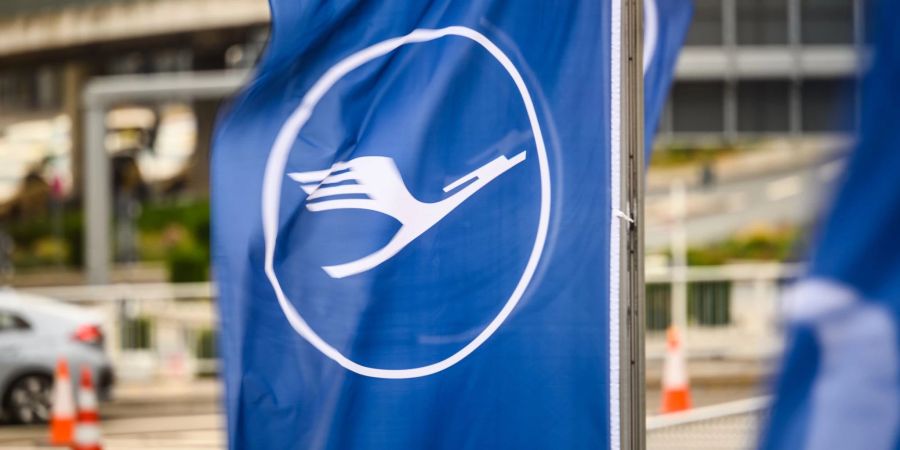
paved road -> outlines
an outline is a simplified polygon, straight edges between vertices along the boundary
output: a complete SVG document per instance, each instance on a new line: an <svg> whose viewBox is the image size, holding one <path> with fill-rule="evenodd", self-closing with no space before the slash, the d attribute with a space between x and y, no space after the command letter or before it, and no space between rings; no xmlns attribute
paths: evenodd
<svg viewBox="0 0 900 450"><path fill-rule="evenodd" d="M173 450L178 449L215 449L224 448L224 423L220 413L220 386L216 379L202 379L189 382L147 383L126 383L116 387L114 400L101 405L101 423L105 449ZM53 448L47 445L47 426L26 427L0 424L0 448L9 449Z"/></svg>
<svg viewBox="0 0 900 450"><path fill-rule="evenodd" d="M696 387L692 389L691 394L693 407L702 407L725 403L757 397L764 395L761 389L751 386L707 386L705 387ZM651 387L646 392L646 413L650 416L659 414L661 403L661 393L658 387Z"/></svg>
<svg viewBox="0 0 900 450"><path fill-rule="evenodd" d="M166 450L183 449L223 449L225 443L221 416L217 414L196 414L184 416L167 416L134 418L128 419L123 418L104 420L102 426L104 448L108 450L125 449L139 449L143 450L154 449ZM47 445L47 431L45 427L15 427L7 426L0 430L0 448L9 449L34 449L55 448Z"/></svg>
<svg viewBox="0 0 900 450"><path fill-rule="evenodd" d="M220 449L225 447L224 422L219 410L218 387L213 379L186 386L154 388L149 386L130 386L127 393L117 400L103 405L101 409L104 446L106 450L132 450ZM0 449L39 449L54 448L47 445L47 430L45 426L29 427L2 425L0 429ZM751 387L727 384L720 386L700 386L693 390L694 403L697 407L757 396L757 390ZM660 404L659 390L654 386L649 386L647 394L647 412L651 415L655 414Z"/></svg>
<svg viewBox="0 0 900 450"><path fill-rule="evenodd" d="M706 187L693 187L687 191L687 212L686 227L689 244L693 245L709 243L722 240L754 223L783 224L808 224L817 214L823 201L827 197L831 184L839 174L842 164L841 159L835 157L822 160L804 168L768 173L754 178L723 182ZM646 246L649 250L660 250L668 247L670 238L671 210L668 190L655 190L647 193L646 206L647 231L645 236Z"/></svg>

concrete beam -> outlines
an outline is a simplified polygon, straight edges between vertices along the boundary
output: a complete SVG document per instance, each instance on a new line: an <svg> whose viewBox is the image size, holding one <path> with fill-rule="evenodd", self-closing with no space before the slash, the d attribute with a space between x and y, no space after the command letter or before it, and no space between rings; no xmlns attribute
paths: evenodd
<svg viewBox="0 0 900 450"><path fill-rule="evenodd" d="M124 75L95 78L88 82L83 93L83 101L86 107L107 106L122 102L141 101L190 100L223 98L232 94L249 79L250 70L228 70L223 71L189 72Z"/></svg>
<svg viewBox="0 0 900 450"><path fill-rule="evenodd" d="M85 186L84 194L85 220L84 234L85 252L85 267L87 271L87 281L91 284L103 284L109 281L111 249L111 224L112 182L109 159L104 147L105 129L105 110L101 108L88 108L84 116L84 134L83 163Z"/></svg>
<svg viewBox="0 0 900 450"><path fill-rule="evenodd" d="M87 272L87 279L90 284L103 284L109 281L111 252L112 192L112 181L110 163L104 144L106 131L105 114L110 107L123 102L157 102L171 99L186 100L198 100L219 99L229 96L242 86L249 75L249 71L222 71L183 73L115 76L95 78L88 82L83 92L84 122L84 137L83 160L85 191L85 265Z"/></svg>
<svg viewBox="0 0 900 450"><path fill-rule="evenodd" d="M31 52L107 42L147 36L265 24L269 22L269 9L266 0L141 0L129 2L66 7L60 10L28 15L0 18L0 57Z"/></svg>
<svg viewBox="0 0 900 450"><path fill-rule="evenodd" d="M736 47L732 53L725 47L687 47L680 54L676 70L676 77L680 80L764 79L824 78L843 77L853 77L857 74L861 59L855 47L848 45L843 46L826 46L795 49L788 46L756 47Z"/></svg>

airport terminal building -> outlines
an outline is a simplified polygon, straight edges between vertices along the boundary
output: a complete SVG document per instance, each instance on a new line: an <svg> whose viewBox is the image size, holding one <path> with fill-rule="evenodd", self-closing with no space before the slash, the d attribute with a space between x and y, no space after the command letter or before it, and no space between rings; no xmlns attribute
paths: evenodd
<svg viewBox="0 0 900 450"><path fill-rule="evenodd" d="M245 69L251 67L266 43L269 14L266 0L7 0L0 3L0 183L0 206L16 194L20 181L40 163L51 166L72 192L78 192L82 141L81 95L88 80L97 76ZM855 121L853 109L840 107L854 102L859 50L864 34L864 0L696 0L693 24L677 69L677 78L660 125L658 145L719 145L768 137L793 137L832 132L836 126L851 130ZM169 131L154 133L152 152L145 152L142 169L150 179L181 176L202 189L207 183L206 164L190 164L208 157L208 135L215 117L215 102L177 101L170 105L121 105L133 109L113 112L106 122L113 137L108 139L110 153L129 147L136 129L169 126Z"/></svg>
<svg viewBox="0 0 900 450"><path fill-rule="evenodd" d="M678 63L677 76L660 128L660 139L683 141L698 137L729 140L786 135L793 136L830 132L836 128L851 129L855 120L853 110L841 106L855 102L855 81L859 69L858 50L864 40L865 0L694 0L695 12L685 47Z"/></svg>

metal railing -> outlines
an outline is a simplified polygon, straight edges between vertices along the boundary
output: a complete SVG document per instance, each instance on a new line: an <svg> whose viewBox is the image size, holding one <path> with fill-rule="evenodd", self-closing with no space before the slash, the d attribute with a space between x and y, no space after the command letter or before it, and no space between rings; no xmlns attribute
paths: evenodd
<svg viewBox="0 0 900 450"><path fill-rule="evenodd" d="M648 268L646 272L646 304L647 354L649 358L661 358L664 347L664 331L679 313L673 300L673 286L678 286L679 280L684 280L687 300L684 305L687 311L681 311L682 317L687 317L685 334L688 354L746 357L769 356L780 349L780 311L777 300L785 287L804 272L801 264L749 263L718 266L694 266L683 268L660 267Z"/></svg>
<svg viewBox="0 0 900 450"><path fill-rule="evenodd" d="M684 412L651 417L647 417L647 448L651 450L690 450L705 449L728 450L744 450L754 448L762 425L769 410L770 399L766 397L754 398L694 409Z"/></svg>
<svg viewBox="0 0 900 450"><path fill-rule="evenodd" d="M169 378L190 378L200 374L214 374L218 367L216 355L215 334L217 318L213 302L215 287L210 283L141 283L127 284L51 287L23 289L28 292L91 308L103 318L103 327L106 337L104 344L120 379L147 379L161 376Z"/></svg>
<svg viewBox="0 0 900 450"><path fill-rule="evenodd" d="M213 301L216 287L210 283L143 283L32 288L24 289L29 292L94 308L104 316L107 350L122 377L149 377L159 375L192 376L197 373L210 373L216 370L215 331L217 319ZM723 266L686 268L684 274L688 290L686 343L689 355L755 357L771 355L780 349L777 299L783 286L802 272L802 266L779 264L743 264ZM647 334L646 345L648 358L661 358L664 350L664 331L673 316L671 296L674 271L668 267L647 270Z"/></svg>

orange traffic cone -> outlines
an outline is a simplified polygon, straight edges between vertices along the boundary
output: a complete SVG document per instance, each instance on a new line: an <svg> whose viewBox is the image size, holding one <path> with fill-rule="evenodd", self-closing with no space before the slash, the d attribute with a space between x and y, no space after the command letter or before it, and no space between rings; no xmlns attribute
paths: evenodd
<svg viewBox="0 0 900 450"><path fill-rule="evenodd" d="M72 443L74 433L75 417L75 409L68 365L64 358L60 358L57 363L54 382L52 411L50 425L50 442L54 445L67 445Z"/></svg>
<svg viewBox="0 0 900 450"><path fill-rule="evenodd" d="M90 368L83 367L81 373L81 378L80 387L78 391L78 408L77 421L74 438L73 450L101 450L101 433L99 421L98 402L92 379Z"/></svg>
<svg viewBox="0 0 900 450"><path fill-rule="evenodd" d="M691 400L687 368L679 330L672 324L667 331L667 349L664 362L662 381L662 402L661 413L668 413L686 410L691 408Z"/></svg>

